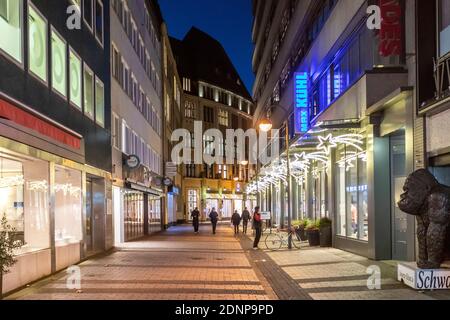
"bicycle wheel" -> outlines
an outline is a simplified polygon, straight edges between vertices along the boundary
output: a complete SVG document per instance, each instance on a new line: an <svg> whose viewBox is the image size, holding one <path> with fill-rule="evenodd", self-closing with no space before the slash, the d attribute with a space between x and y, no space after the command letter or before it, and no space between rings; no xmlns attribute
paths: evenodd
<svg viewBox="0 0 450 320"><path fill-rule="evenodd" d="M292 232L294 233L291 233L289 237L293 238L292 239L292 246L298 249L301 249L301 240L299 236L296 232Z"/></svg>
<svg viewBox="0 0 450 320"><path fill-rule="evenodd" d="M275 233L271 233L273 234L268 234L266 237L265 242L267 249L272 250L279 250L281 247L283 242L282 237Z"/></svg>

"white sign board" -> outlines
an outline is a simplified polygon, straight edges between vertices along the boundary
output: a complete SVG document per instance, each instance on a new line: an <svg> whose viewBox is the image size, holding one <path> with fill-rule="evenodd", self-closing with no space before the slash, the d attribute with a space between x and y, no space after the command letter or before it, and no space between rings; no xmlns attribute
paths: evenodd
<svg viewBox="0 0 450 320"><path fill-rule="evenodd" d="M177 174L177 165L175 163L171 162L167 162L166 165L165 171L167 177L175 177Z"/></svg>
<svg viewBox="0 0 450 320"><path fill-rule="evenodd" d="M419 290L450 290L450 269L440 269L428 270L420 269L413 263L399 263L398 266L398 281L400 281L414 289Z"/></svg>
<svg viewBox="0 0 450 320"><path fill-rule="evenodd" d="M259 213L261 214L261 219L264 220L271 220L271 212L263 212Z"/></svg>

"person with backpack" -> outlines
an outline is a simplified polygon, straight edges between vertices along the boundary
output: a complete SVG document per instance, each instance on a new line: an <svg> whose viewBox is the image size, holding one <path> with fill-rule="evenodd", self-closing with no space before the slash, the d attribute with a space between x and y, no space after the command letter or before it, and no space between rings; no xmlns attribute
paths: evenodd
<svg viewBox="0 0 450 320"><path fill-rule="evenodd" d="M216 231L218 219L218 214L214 207L211 211L209 215L209 216L212 226L213 234L216 234Z"/></svg>
<svg viewBox="0 0 450 320"><path fill-rule="evenodd" d="M253 224L255 231L255 237L253 247L254 250L258 250L259 241L260 241L262 234L262 220L261 215L259 211L260 210L259 206L257 206L254 211L253 218Z"/></svg>
<svg viewBox="0 0 450 320"><path fill-rule="evenodd" d="M243 233L246 234L247 234L247 229L248 223L251 219L251 217L250 213L247 209L247 207L246 206L242 214L243 229Z"/></svg>
<svg viewBox="0 0 450 320"><path fill-rule="evenodd" d="M239 226L241 221L241 217L236 209L231 218L232 223L234 227L234 231L235 235L238 235L239 233Z"/></svg>
<svg viewBox="0 0 450 320"><path fill-rule="evenodd" d="M192 211L191 216L191 217L193 221L194 232L197 234L199 233L199 225L200 213L197 207Z"/></svg>

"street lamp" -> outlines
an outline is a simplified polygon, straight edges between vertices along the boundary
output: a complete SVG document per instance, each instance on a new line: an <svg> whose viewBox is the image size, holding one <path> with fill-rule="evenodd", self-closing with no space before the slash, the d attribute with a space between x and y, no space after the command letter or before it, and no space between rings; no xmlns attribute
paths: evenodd
<svg viewBox="0 0 450 320"><path fill-rule="evenodd" d="M261 131L266 133L270 131L272 129L273 125L271 120L268 117L261 119L258 126L260 130ZM259 142L257 142L257 146L256 151L257 149L256 169L257 197L257 205L260 206L260 202L259 183Z"/></svg>

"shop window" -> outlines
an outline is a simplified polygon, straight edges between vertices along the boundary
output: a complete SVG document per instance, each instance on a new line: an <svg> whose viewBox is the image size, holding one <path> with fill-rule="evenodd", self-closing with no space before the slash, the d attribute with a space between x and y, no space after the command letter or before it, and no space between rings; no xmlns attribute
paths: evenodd
<svg viewBox="0 0 450 320"><path fill-rule="evenodd" d="M337 234L345 237L368 241L368 203L367 158L366 153L351 147L342 146L337 149L336 178L337 223Z"/></svg>
<svg viewBox="0 0 450 320"><path fill-rule="evenodd" d="M70 64L69 62L70 84L70 101L81 110L82 104L81 105L82 98L81 90L82 84L82 73L81 60L75 53L72 49L70 49L69 58Z"/></svg>
<svg viewBox="0 0 450 320"><path fill-rule="evenodd" d="M67 90L66 77L67 76L66 69L67 64L66 53L66 44L61 37L57 34L55 30L52 30L51 38L52 54L52 88L64 96L68 95L67 94Z"/></svg>
<svg viewBox="0 0 450 320"><path fill-rule="evenodd" d="M444 56L450 52L450 0L438 0L439 4L438 9L439 7L439 32L440 46L439 44L440 50L440 56Z"/></svg>
<svg viewBox="0 0 450 320"><path fill-rule="evenodd" d="M54 188L55 194L55 241L57 246L65 245L72 243L76 243L82 240L82 205L81 172L79 171L59 166L57 166L55 173L55 184Z"/></svg>
<svg viewBox="0 0 450 320"><path fill-rule="evenodd" d="M23 28L22 15L23 9L22 11L23 0L0 0L0 49L3 51L19 63L23 63L23 41L22 32Z"/></svg>
<svg viewBox="0 0 450 320"><path fill-rule="evenodd" d="M124 205L125 241L127 241L141 237L144 235L144 196L142 193L130 191L126 191L124 195Z"/></svg>
<svg viewBox="0 0 450 320"><path fill-rule="evenodd" d="M98 79L96 77L96 84L95 95L96 99L95 108L95 117L96 123L102 127L106 126L105 125L105 104L104 87L103 83Z"/></svg>
<svg viewBox="0 0 450 320"><path fill-rule="evenodd" d="M28 27L29 47L29 67L32 73L42 80L46 82L47 80L47 23L43 17L33 6L30 1L29 6L29 11L28 19L29 23Z"/></svg>
<svg viewBox="0 0 450 320"><path fill-rule="evenodd" d="M94 119L94 75L92 71L85 65L84 68L84 112L89 118Z"/></svg>
<svg viewBox="0 0 450 320"><path fill-rule="evenodd" d="M5 214L9 224L15 229L15 238L24 244L17 253L25 253L49 248L50 244L49 233L49 195L48 191L49 181L49 167L47 162L41 161L34 159L30 160L20 159L8 154L0 153L0 211L1 215Z"/></svg>

